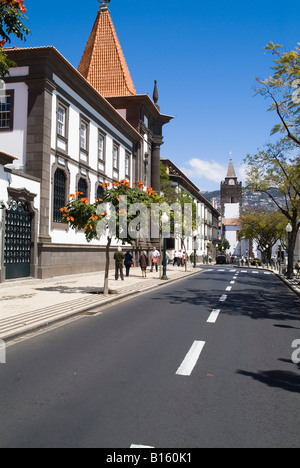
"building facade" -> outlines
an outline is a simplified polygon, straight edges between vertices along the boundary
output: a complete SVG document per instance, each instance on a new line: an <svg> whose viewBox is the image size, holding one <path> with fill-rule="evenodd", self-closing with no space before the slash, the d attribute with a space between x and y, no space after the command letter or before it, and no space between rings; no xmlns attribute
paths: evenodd
<svg viewBox="0 0 300 468"><path fill-rule="evenodd" d="M66 205L68 194L79 191L92 201L101 197L103 183L126 179L132 186L134 182L141 181L159 191L160 187L160 148L163 143L162 128L172 117L161 114L157 102L157 88L154 89L154 102L146 95L136 94L109 12L107 2L102 2L91 35L77 71L54 47L20 48L6 49L8 57L17 64L5 79L5 85L0 91L0 145L1 193L0 198L3 202L1 213L1 281L14 277L30 276L44 278L73 273L82 273L101 270L105 264L105 241L101 239L87 244L84 233L72 230L62 222L60 208ZM13 248L7 234L9 222L14 233L18 231L18 217L10 219L10 212L16 208L21 209L28 225L26 237L27 266L20 269L17 242ZM116 238L112 245L112 254L118 244ZM109 89L101 87L104 83L110 83Z"/></svg>
<svg viewBox="0 0 300 468"><path fill-rule="evenodd" d="M136 148L137 152L133 162L133 173L136 181L142 181L145 186L150 186L159 193L160 187L160 156L163 143L163 126L168 123L173 117L161 113L158 104L158 96L157 83L155 82L152 101L147 94L137 94L111 17L107 2L103 1L100 6L92 29L78 67L79 71L94 88L111 103L114 108L135 128L142 137L140 144Z"/></svg>
<svg viewBox="0 0 300 468"><path fill-rule="evenodd" d="M170 180L178 193L183 192L181 191L188 193L197 207L196 219L197 221L197 234L196 243L194 236L189 236L184 239L184 246L182 243L182 239L175 237L173 245L170 244L169 252L171 253L175 250L185 250L189 256L196 250L196 253L199 260L203 260L203 257L215 259L216 253L216 246L220 243L219 234L219 229L220 213L200 192L199 188L188 179L170 159L161 159L162 164L165 166L167 174L169 175Z"/></svg>

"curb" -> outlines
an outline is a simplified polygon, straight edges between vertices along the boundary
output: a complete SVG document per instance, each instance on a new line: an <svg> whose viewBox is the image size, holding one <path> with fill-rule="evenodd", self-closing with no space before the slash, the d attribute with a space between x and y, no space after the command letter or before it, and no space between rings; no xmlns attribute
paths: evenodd
<svg viewBox="0 0 300 468"><path fill-rule="evenodd" d="M284 276L277 272L269 268L262 268L262 269L247 267L233 266L236 268L249 268L249 270L255 270L268 271L272 273L278 277L287 287L299 297L300 297L300 289L294 287Z"/></svg>
<svg viewBox="0 0 300 468"><path fill-rule="evenodd" d="M47 319L28 326L24 326L24 320L20 319L20 326L16 326L14 331L9 331L1 335L0 338L1 339L7 342L29 334L42 331L53 325L66 321L80 315L93 315L100 311L100 309L119 301L128 299L131 297L146 293L153 288L153 283L147 287L142 287L138 286L136 289L126 292L120 294L116 293L110 298L105 299L96 304L88 305L77 310L66 314L61 313L60 315L55 316L51 319ZM184 280L191 276L201 273L203 271L200 267L196 272L187 272L186 276L178 278L173 278L166 280L160 280L154 287L162 287L166 285ZM33 314L36 311L32 311Z"/></svg>

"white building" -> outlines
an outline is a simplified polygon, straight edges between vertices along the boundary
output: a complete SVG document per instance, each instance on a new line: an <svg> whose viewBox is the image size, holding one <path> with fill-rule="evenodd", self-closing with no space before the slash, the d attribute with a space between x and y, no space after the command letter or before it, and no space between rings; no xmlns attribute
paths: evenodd
<svg viewBox="0 0 300 468"><path fill-rule="evenodd" d="M163 165L164 165L172 183L178 192L183 191L187 193L192 197L194 202L197 206L197 234L196 245L193 236L188 236L184 238L184 247L182 244L182 239L175 237L174 242L170 242L169 252L172 253L174 251L185 250L189 256L194 252L195 246L198 259L203 260L203 253L207 257L211 256L213 260L216 255L216 246L220 241L218 236L219 232L219 224L220 214L216 208L200 193L199 188L194 185L192 181L190 181L170 159L161 159Z"/></svg>
<svg viewBox="0 0 300 468"><path fill-rule="evenodd" d="M1 280L28 275L44 278L73 273L80 273L102 270L105 264L105 245L103 240L87 243L84 233L72 230L62 222L60 208L66 206L69 193L81 192L92 202L101 197L103 182L117 182L125 178L131 184L140 181L160 192L160 148L163 143L162 128L173 118L160 113L156 85L152 102L148 95L137 95L110 16L107 2L102 2L92 32L80 63L80 70L76 70L54 47L20 48L5 49L8 57L17 64L5 79L5 87L0 88L0 151L2 155L1 178L1 199L8 204L2 210L2 228ZM29 212L28 218L31 242L27 242L29 265L20 273L19 267L21 251L16 244L13 254L8 257L10 246L7 225L12 222L14 231L18 231L18 216L9 221L10 214L15 206L23 203L23 208ZM14 169L4 167L8 160ZM112 254L117 243L112 243Z"/></svg>

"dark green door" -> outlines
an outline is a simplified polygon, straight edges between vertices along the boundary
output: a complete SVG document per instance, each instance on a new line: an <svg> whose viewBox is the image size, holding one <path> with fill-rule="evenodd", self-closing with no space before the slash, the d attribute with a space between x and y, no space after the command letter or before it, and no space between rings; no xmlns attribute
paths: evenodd
<svg viewBox="0 0 300 468"><path fill-rule="evenodd" d="M6 212L5 241L4 264L6 268L6 279L11 279L31 276L30 275L31 243L31 214L26 203L13 201L10 205Z"/></svg>

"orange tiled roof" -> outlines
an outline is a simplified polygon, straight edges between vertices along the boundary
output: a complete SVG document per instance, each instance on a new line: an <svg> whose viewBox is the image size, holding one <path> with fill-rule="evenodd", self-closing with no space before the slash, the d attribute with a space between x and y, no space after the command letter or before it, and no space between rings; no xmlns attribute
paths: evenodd
<svg viewBox="0 0 300 468"><path fill-rule="evenodd" d="M102 12L100 8L91 33L79 65L78 70L91 84L97 91L105 97L125 96L136 95L136 91L123 53L118 39L108 8Z"/></svg>

